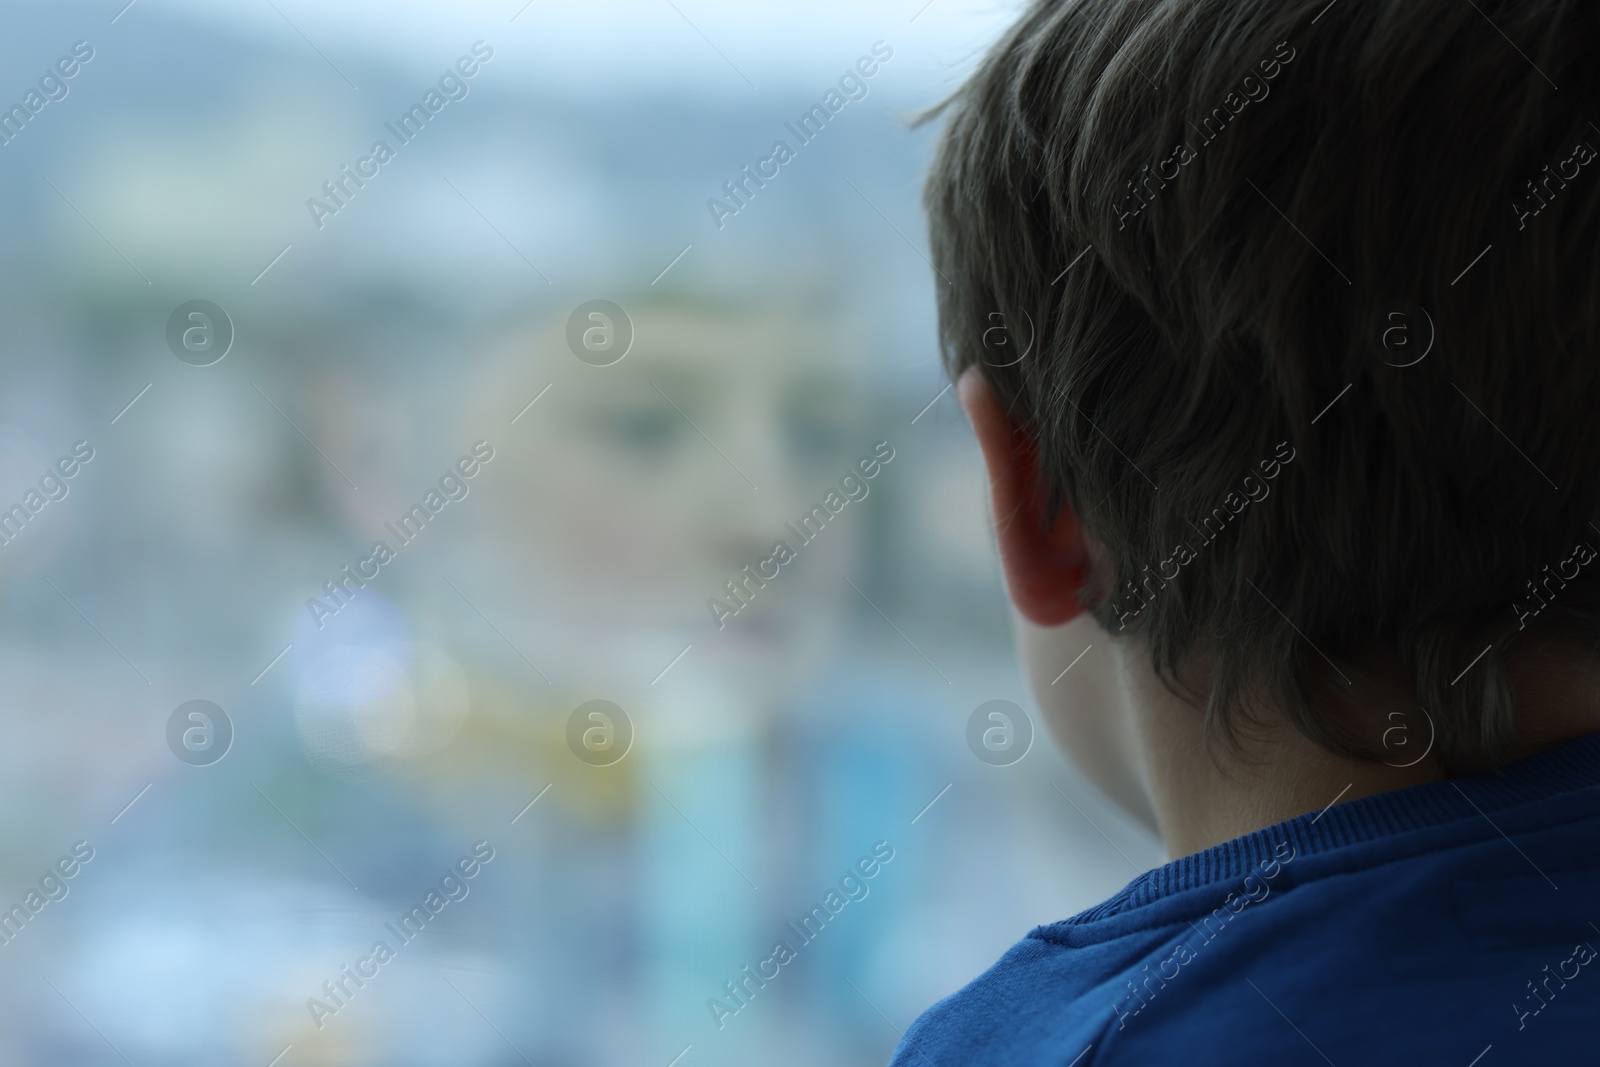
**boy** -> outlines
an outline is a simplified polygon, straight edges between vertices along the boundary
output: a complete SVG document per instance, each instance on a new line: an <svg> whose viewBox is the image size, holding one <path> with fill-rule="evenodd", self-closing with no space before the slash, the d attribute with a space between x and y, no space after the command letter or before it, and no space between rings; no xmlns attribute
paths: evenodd
<svg viewBox="0 0 1600 1067"><path fill-rule="evenodd" d="M927 188L944 348L988 467L1000 554L1042 710L1097 783L1149 802L1173 860L1081 916L1034 930L992 969L924 1015L903 1039L895 1064L1510 1064L1590 1061L1600 1003L1600 579L1600 263L1595 254L1600 212L1600 22L1574 0L1038 0L943 110L948 124ZM1082 644L1081 626L1121 680L1122 710L1109 721L1076 714L1047 682Z"/></svg>

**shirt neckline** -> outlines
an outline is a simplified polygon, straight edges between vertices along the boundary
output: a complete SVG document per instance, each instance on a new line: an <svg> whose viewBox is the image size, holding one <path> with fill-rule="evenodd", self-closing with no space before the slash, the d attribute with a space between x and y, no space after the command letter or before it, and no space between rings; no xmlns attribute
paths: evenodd
<svg viewBox="0 0 1600 1067"><path fill-rule="evenodd" d="M1179 858L1139 876L1108 900L1058 925L1083 926L1199 887L1242 879L1260 864L1271 862L1286 841L1296 857L1316 854L1478 817L1600 785L1600 732L1555 745L1487 774L1427 783L1333 804L1319 813L1304 814Z"/></svg>

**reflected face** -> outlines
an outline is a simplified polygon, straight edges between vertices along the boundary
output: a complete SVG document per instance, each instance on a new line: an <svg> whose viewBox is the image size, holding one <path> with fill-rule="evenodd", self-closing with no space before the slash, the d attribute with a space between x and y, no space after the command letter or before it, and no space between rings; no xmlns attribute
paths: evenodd
<svg viewBox="0 0 1600 1067"><path fill-rule="evenodd" d="M595 666L613 662L637 673L640 662L628 659L628 643L655 637L679 647L689 642L737 670L766 671L816 643L845 585L843 578L865 528L860 507L848 508L812 544L802 547L788 529L841 482L858 457L870 452L858 362L837 336L797 317L751 313L730 317L695 309L664 307L634 314L635 343L627 358L610 367L589 366L568 353L557 325L513 340L499 361L509 385L485 393L500 408L521 392L531 397L550 382L549 392L502 434L502 486L485 495L501 576L521 590L523 609L588 636L589 644L574 653ZM746 584L748 604L719 629L708 599L739 607L725 586L769 557L780 539L798 548L798 559L765 585Z"/></svg>

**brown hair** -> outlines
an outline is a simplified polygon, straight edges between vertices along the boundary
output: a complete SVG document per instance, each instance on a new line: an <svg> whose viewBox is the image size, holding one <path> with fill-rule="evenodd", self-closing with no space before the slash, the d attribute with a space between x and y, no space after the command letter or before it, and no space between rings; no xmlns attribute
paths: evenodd
<svg viewBox="0 0 1600 1067"><path fill-rule="evenodd" d="M1600 127L1600 19L1580 0L1039 0L939 112L947 122L926 190L946 364L953 374L976 364L1035 443L1052 502L1070 503L1108 565L1082 597L1107 629L1140 638L1166 684L1204 703L1207 724L1233 729L1237 711L1259 697L1277 703L1305 735L1339 752L1361 750L1311 698L1369 660L1395 662L1437 727L1437 754L1449 774L1492 766L1511 738L1514 693L1507 669L1519 634L1600 637L1600 586L1593 561L1600 471Z"/></svg>

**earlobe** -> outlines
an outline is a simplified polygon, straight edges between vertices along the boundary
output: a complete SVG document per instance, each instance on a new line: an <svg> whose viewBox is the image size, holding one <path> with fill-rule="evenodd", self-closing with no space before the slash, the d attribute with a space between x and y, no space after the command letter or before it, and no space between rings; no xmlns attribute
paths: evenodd
<svg viewBox="0 0 1600 1067"><path fill-rule="evenodd" d="M1037 467L1037 445L1027 432L1012 422L977 367L970 367L959 377L957 395L974 429L988 472L999 551L1010 598L1026 619L1039 626L1057 627L1086 612L1078 596L1090 577L1091 560L1083 530L1071 508L1064 504L1054 514L1046 514L1047 486Z"/></svg>

